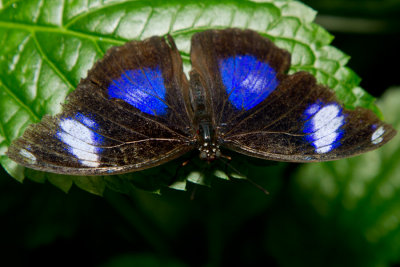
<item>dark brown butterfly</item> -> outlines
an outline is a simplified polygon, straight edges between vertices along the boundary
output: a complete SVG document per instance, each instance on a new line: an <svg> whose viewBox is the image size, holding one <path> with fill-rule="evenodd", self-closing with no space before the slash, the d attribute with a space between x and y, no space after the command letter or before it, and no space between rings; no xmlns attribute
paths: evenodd
<svg viewBox="0 0 400 267"><path fill-rule="evenodd" d="M30 126L21 137L14 141L8 150L8 156L19 164L34 169L64 174L85 175L114 174L141 170L162 164L195 149L199 150L200 158L210 162L221 156L220 146L251 156L269 160L297 162L326 161L352 156L378 148L390 140L397 133L391 126L381 121L369 110L363 108L347 109L337 100L332 90L318 84L311 74L304 72L287 75L290 64L290 54L274 45L271 41L250 30L227 29L223 30L210 30L195 34L192 38L191 56L192 68L189 82L183 71L181 58L172 38L152 37L143 41L132 41L120 47L113 47L106 54L88 73L88 77L82 80L75 91L70 94L61 114L53 117L46 116L40 123Z"/></svg>

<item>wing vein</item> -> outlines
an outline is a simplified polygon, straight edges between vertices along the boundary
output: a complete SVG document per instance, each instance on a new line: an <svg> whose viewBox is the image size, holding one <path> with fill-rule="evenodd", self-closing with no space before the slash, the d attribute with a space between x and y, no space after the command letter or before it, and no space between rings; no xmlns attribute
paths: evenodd
<svg viewBox="0 0 400 267"><path fill-rule="evenodd" d="M304 102L311 93L312 92L314 91L315 86L310 89L312 90L308 90L307 95L303 96L301 101L297 101L296 104L282 114L278 117L276 118L268 124L263 127L262 129L265 129L269 127L278 121L287 116L291 113L291 111L298 107L300 104L304 103ZM254 111L248 116L244 118L240 121L225 134L227 135L243 123L248 120L254 115L262 111L265 107L264 105L260 107L259 106L258 110ZM282 98L283 94L280 95L280 96L275 99L276 100L275 103L278 99Z"/></svg>

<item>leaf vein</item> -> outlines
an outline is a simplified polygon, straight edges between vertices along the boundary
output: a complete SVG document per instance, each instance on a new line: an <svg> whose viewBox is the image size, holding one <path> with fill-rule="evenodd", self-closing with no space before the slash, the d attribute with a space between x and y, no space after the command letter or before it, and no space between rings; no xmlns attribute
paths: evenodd
<svg viewBox="0 0 400 267"><path fill-rule="evenodd" d="M141 40L144 33L148 25L150 20L154 13L154 8L151 8L146 20L146 21L141 30L141 31L138 36L139 36L138 39Z"/></svg>
<svg viewBox="0 0 400 267"><path fill-rule="evenodd" d="M42 57L42 59L46 61L49 65L52 70L65 82L70 89L74 90L75 88L75 87L72 82L68 80L68 79L62 72L48 57L42 48L42 47L35 34L33 33L32 32L32 36L35 43L37 49L39 53Z"/></svg>
<svg viewBox="0 0 400 267"><path fill-rule="evenodd" d="M39 121L40 120L40 116L38 115L31 109L16 95L15 95L11 89L7 87L1 79L1 76L0 78L0 88L2 88L5 93L15 100L20 107L27 111L27 112L35 121Z"/></svg>
<svg viewBox="0 0 400 267"><path fill-rule="evenodd" d="M175 11L171 19L168 31L169 34L172 30L177 18L177 16L182 9L183 8L182 5L179 5Z"/></svg>

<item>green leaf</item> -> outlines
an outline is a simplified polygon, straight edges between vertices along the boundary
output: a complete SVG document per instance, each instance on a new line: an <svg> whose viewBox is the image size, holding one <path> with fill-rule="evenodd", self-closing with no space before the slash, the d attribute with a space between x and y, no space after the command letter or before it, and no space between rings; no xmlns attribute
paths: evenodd
<svg viewBox="0 0 400 267"><path fill-rule="evenodd" d="M311 257L314 266L320 266L325 265L327 257L331 259L329 266L340 266L345 258L349 260L345 265L352 266L389 266L389 262L397 262L400 258L400 138L398 134L388 145L376 150L357 157L331 162L302 165L291 185L292 189L288 198L292 197L284 214L272 216L273 221L268 232L268 246L284 266L310 266ZM396 129L400 129L400 88L394 88L386 92L380 103L387 119ZM335 257L331 257L334 248ZM292 242L287 243L288 237ZM286 255L291 254L290 260ZM306 226L309 230L304 232Z"/></svg>
<svg viewBox="0 0 400 267"><path fill-rule="evenodd" d="M149 172L154 179L149 179L146 173L98 178L88 178L28 173L7 158L5 154L12 140L20 136L28 125L39 120L46 114L55 114L59 112L67 94L75 89L81 78L86 76L88 69L112 46L121 45L132 39L141 40L153 35L163 35L170 33L175 39L182 56L185 70L190 70L189 52L191 35L204 29L233 27L250 28L271 39L278 45L292 53L292 65L290 72L305 70L315 74L319 82L333 88L349 108L359 105L378 111L373 103L374 99L358 87L360 78L345 66L349 58L339 50L329 45L333 37L323 29L312 22L316 12L302 4L294 1L209 1L121 1L55 1L27 0L25 1L2 1L0 7L0 43L2 48L0 52L0 163L16 179L22 182L25 176L37 181L47 180L64 191L68 191L73 183L90 192L101 195L106 185L116 190L128 192L130 187L123 189L127 183L144 189L158 192L161 187L171 184L167 182L175 173L168 170L171 164L157 168L157 172ZM184 173L200 174L177 179L174 188L184 188L186 179L194 183L208 184L201 167L194 166ZM217 172L216 176L226 179L227 175ZM175 161L173 170L183 162Z"/></svg>

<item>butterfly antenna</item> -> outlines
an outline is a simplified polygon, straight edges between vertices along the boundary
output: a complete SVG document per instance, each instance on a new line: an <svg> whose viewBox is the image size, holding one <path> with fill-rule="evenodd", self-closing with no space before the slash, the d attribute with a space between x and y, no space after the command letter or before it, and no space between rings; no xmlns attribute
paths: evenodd
<svg viewBox="0 0 400 267"><path fill-rule="evenodd" d="M229 174L228 169L228 167L232 169L235 172L244 177L246 177L246 180L252 184L252 185L261 190L264 194L269 195L269 192L264 188L260 185L250 178L244 175L231 164L229 163L232 159L231 157L224 155L223 154L220 158L220 159L225 165L225 172L230 180L233 180L233 177Z"/></svg>

